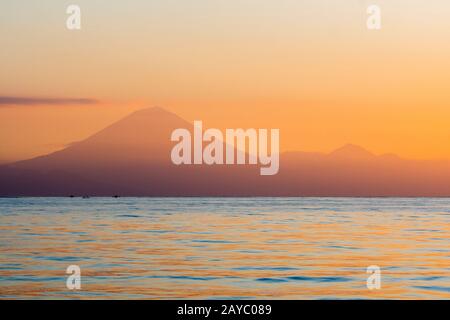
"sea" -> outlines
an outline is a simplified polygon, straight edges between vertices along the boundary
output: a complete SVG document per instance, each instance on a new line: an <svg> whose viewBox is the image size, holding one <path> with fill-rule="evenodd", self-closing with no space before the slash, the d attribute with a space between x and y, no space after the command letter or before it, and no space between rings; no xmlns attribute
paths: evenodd
<svg viewBox="0 0 450 320"><path fill-rule="evenodd" d="M25 198L0 198L0 298L5 299L450 299L450 198L190 198Z"/></svg>

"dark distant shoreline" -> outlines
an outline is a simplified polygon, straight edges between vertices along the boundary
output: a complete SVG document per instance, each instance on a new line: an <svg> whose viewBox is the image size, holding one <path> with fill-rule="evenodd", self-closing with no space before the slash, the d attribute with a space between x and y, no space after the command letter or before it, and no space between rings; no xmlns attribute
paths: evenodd
<svg viewBox="0 0 450 320"><path fill-rule="evenodd" d="M1 196L0 194L0 199L28 198L61 198L76 199L89 200L89 198L110 198L114 199L129 198L193 198L255 198L259 199L272 198L314 198L321 199L325 198L346 199L371 199L371 198L375 199L379 198L388 199L438 199L442 198L443 199L450 198L450 194L449 196L248 196L242 195L231 196L227 195L221 196L205 196L201 195L189 196L169 196L165 195L157 196L159 195L144 196L140 195L132 196L121 196L117 197L111 196L88 196L88 198L84 198L83 196L76 196L72 197L68 196L57 196L59 195L51 196Z"/></svg>

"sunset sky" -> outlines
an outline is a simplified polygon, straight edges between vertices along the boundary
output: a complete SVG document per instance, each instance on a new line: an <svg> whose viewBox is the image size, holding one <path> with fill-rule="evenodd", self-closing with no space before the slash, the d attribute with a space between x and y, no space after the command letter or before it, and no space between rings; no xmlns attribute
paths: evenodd
<svg viewBox="0 0 450 320"><path fill-rule="evenodd" d="M347 143L358 144L377 154L394 153L406 158L429 159L450 157L450 2L446 0L326 0L136 0L120 1L84 0L1 0L0 8L0 162L13 161L51 152L86 137L135 110L152 106L160 106L189 121L202 120L205 127L228 128L279 128L281 151L292 150L329 152ZM77 31L66 30L66 6L78 3L82 14L82 29ZM382 30L375 31L366 29L368 4L378 4L382 10ZM3 97L31 98L13 103Z"/></svg>

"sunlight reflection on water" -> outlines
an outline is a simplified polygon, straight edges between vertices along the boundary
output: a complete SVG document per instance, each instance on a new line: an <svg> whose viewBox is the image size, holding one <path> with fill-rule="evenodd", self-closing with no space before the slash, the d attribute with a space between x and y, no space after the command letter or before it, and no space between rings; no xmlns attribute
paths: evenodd
<svg viewBox="0 0 450 320"><path fill-rule="evenodd" d="M3 198L0 202L0 297L7 298L261 298L307 299L348 298L450 298L450 198L212 198L17 198L13 199ZM66 289L66 267L72 264L80 265L82 272L82 289L76 292ZM377 264L382 270L382 286L381 290L369 291L366 286L366 267Z"/></svg>

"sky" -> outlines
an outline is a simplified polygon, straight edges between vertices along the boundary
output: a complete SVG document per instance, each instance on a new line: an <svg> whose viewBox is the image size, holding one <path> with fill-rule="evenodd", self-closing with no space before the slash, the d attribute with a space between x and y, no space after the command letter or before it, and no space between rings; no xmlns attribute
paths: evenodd
<svg viewBox="0 0 450 320"><path fill-rule="evenodd" d="M304 0L130 0L126 1L112 0L1 0L0 8L0 162L14 161L48 153L85 138L131 112L145 107L160 106L190 121L201 120L207 128L279 128L281 151L295 150L329 152L347 143L360 145L377 154L394 153L406 158L421 159L450 159L450 23L450 3L446 0ZM66 7L75 3L81 7L81 30L71 31L66 28ZM382 30L368 30L366 9L371 4L378 4L382 11ZM4 97L20 98L13 103Z"/></svg>

